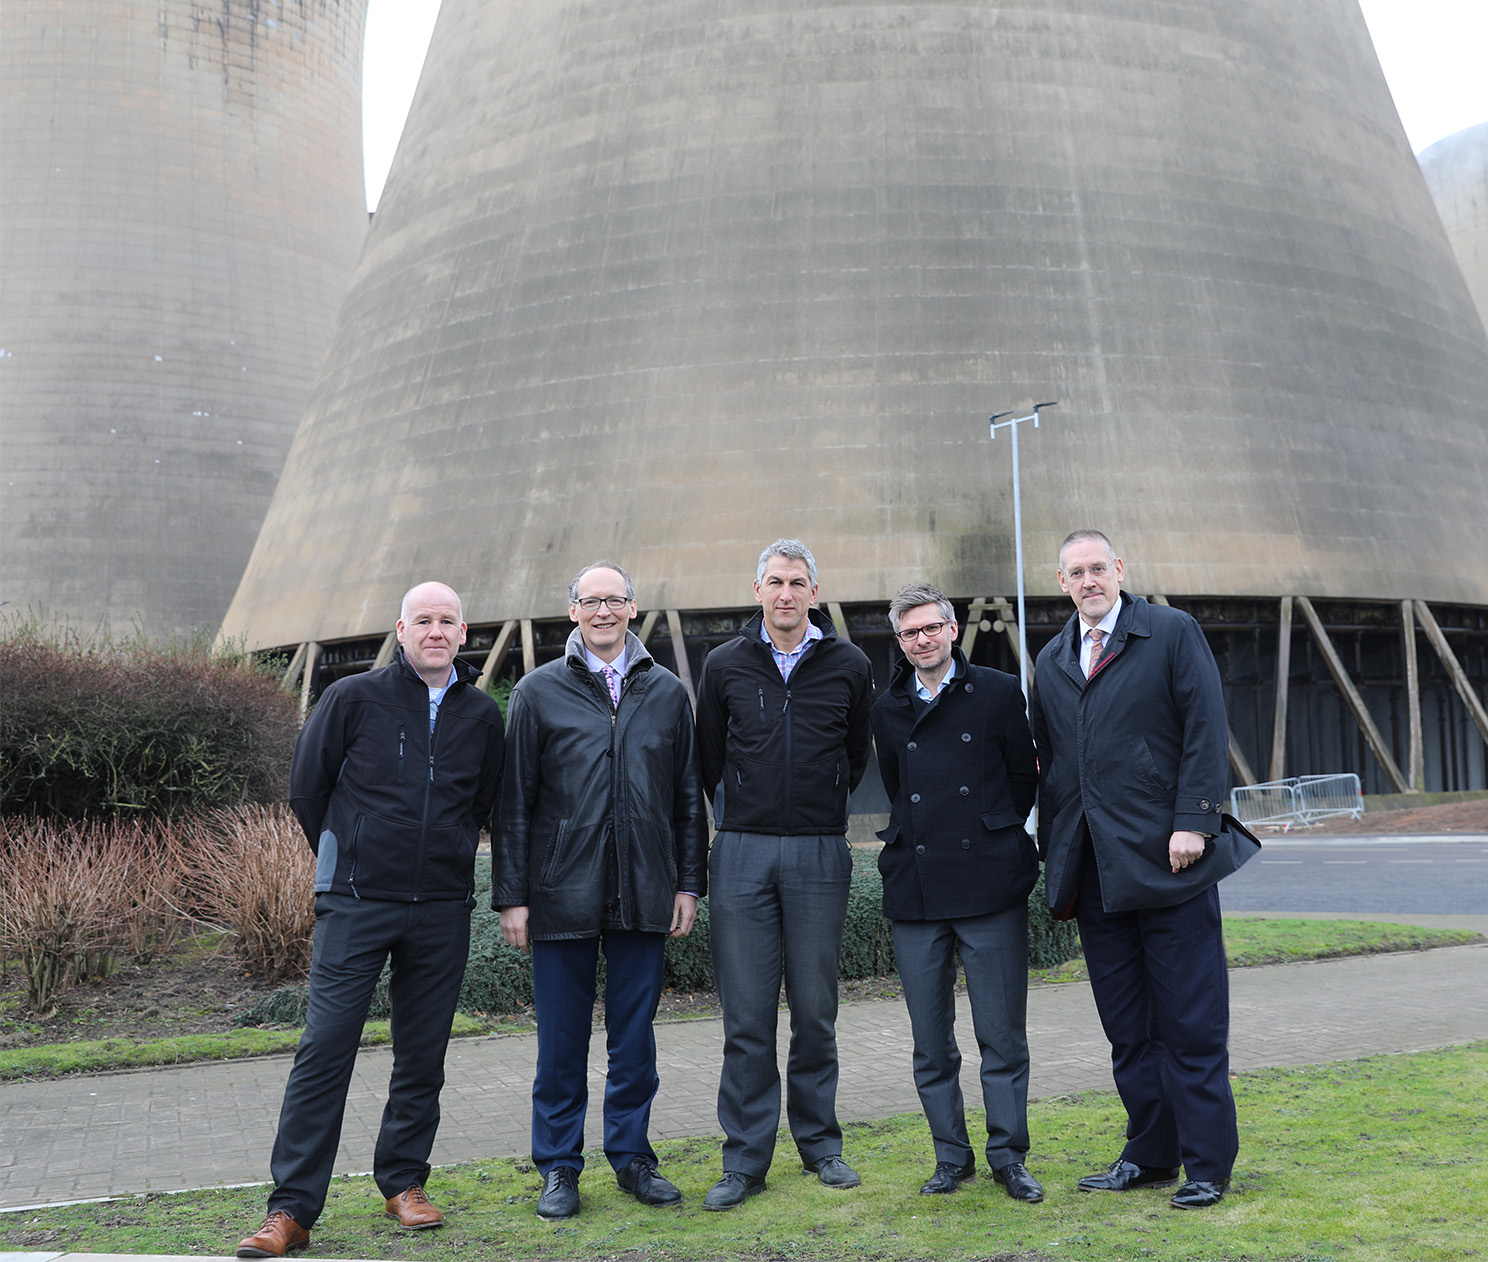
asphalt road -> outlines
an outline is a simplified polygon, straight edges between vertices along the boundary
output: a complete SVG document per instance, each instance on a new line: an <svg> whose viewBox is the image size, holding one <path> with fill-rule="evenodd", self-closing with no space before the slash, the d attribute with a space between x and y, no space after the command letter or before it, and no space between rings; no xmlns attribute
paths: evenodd
<svg viewBox="0 0 1488 1262"><path fill-rule="evenodd" d="M1356 837L1311 840L1263 837L1263 852L1221 884L1221 905L1227 911L1398 913L1473 915L1488 914L1488 835L1456 838Z"/></svg>

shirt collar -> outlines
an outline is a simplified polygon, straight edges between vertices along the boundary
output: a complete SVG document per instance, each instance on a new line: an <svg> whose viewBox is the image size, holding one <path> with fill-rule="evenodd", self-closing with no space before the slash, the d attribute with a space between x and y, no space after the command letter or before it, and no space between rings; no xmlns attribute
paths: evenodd
<svg viewBox="0 0 1488 1262"><path fill-rule="evenodd" d="M583 649L587 666L591 672L601 673L607 666L623 678L626 669L627 647L622 647L621 652L613 661L606 663L590 651L586 644Z"/></svg>
<svg viewBox="0 0 1488 1262"><path fill-rule="evenodd" d="M1086 626L1082 618L1080 621L1082 642L1087 639L1092 630L1099 629L1103 634L1103 638L1108 638L1114 630L1121 611L1122 603L1119 598L1106 615L1093 627Z"/></svg>
<svg viewBox="0 0 1488 1262"><path fill-rule="evenodd" d="M938 696L943 694L950 683L957 675L959 669L953 656L949 659L951 667L941 682L939 693L933 698L915 671L911 668L914 687L917 694L923 701L930 702L936 700Z"/></svg>

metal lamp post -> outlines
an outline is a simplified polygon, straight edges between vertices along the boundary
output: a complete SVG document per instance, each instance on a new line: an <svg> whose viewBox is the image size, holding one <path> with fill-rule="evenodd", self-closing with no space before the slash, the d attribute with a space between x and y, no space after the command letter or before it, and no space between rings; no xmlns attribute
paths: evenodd
<svg viewBox="0 0 1488 1262"><path fill-rule="evenodd" d="M1021 687L1026 699L1029 691L1029 675L1027 655L1023 550L1021 519L1021 499L1018 442L1018 426L1030 420L1038 428L1040 408L1057 406L1056 400L1035 404L1032 414L1005 420L1000 418L1012 416L1010 412L997 413L990 417L990 436L994 441L999 428L1011 429L1015 532L1015 565L1016 569L1019 670Z"/></svg>

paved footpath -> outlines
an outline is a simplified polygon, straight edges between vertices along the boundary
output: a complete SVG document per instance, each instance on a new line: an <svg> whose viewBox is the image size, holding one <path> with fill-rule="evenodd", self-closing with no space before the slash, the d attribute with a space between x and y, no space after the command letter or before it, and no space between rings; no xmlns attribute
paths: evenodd
<svg viewBox="0 0 1488 1262"><path fill-rule="evenodd" d="M108 1196L264 1181L289 1058L281 1056L0 1086L0 1210ZM1232 1065L1238 1070L1321 1062L1383 1052L1401 1052L1488 1038L1488 944L1429 951L1232 971ZM527 1152L535 1035L459 1040L451 1045L439 1138L432 1159L437 1164ZM902 1001L846 1004L837 1024L842 1063L838 1107L843 1120L869 1119L918 1109L910 1068L910 1029ZM1031 1092L1036 1098L1110 1087L1109 1053L1086 984L1037 987L1030 995ZM718 1018L664 1023L657 1028L661 1088L652 1114L656 1138L717 1134L715 1099L723 1036ZM366 1049L358 1056L336 1172L368 1170L391 1060L387 1049ZM1488 934L1488 916L1372 917L1465 927ZM590 1089L595 1106L603 1095L602 1035L591 1050ZM980 1102L974 1053L963 1062L963 1085L970 1106ZM964 1049L971 1043L969 1011L963 996L958 1024ZM599 1150L598 1107L590 1109L589 1147ZM788 1027L781 1014L782 1064Z"/></svg>

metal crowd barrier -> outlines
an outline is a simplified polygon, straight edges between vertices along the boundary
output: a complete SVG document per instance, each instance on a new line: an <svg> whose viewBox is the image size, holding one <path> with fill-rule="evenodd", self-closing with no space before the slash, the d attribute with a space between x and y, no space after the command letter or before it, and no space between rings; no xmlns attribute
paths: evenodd
<svg viewBox="0 0 1488 1262"><path fill-rule="evenodd" d="M1311 825L1324 818L1345 815L1356 819L1364 813L1364 807L1359 776L1353 773L1304 776L1237 787L1231 791L1231 814L1245 824L1275 825L1285 828Z"/></svg>

